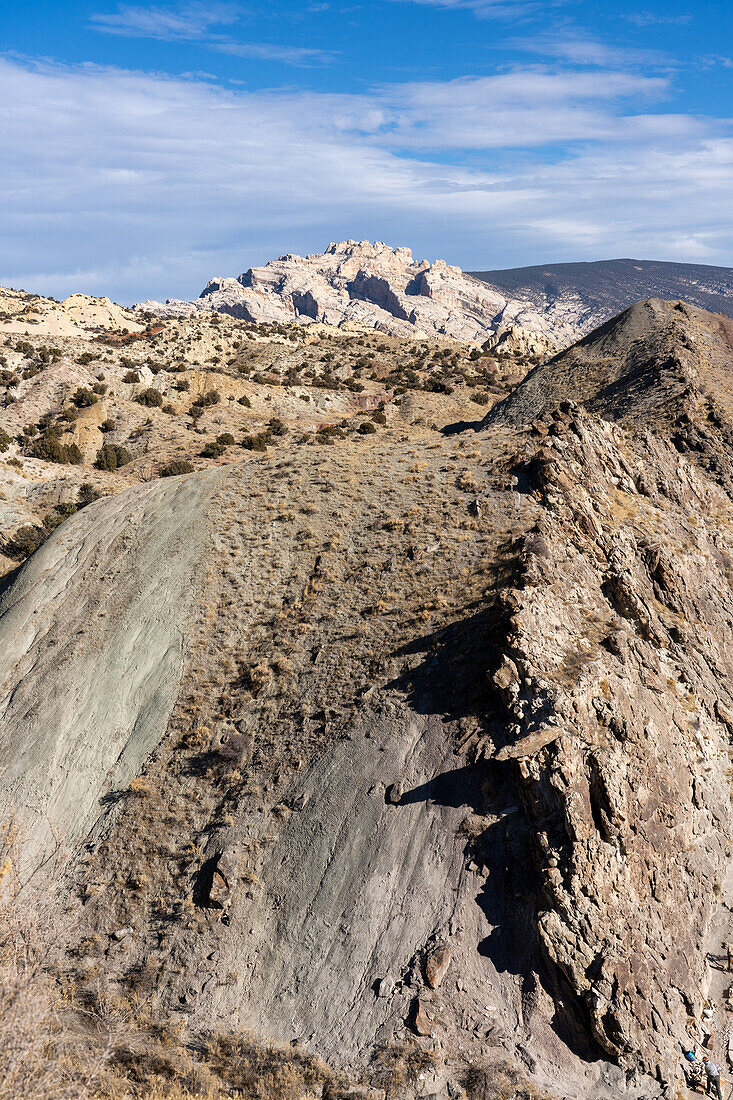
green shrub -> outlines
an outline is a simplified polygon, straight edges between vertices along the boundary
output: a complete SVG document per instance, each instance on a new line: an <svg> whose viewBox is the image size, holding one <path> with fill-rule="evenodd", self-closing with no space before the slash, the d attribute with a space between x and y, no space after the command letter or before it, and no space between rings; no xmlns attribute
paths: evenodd
<svg viewBox="0 0 733 1100"><path fill-rule="evenodd" d="M100 497L100 493L90 482L84 482L79 486L77 498L77 507L82 508Z"/></svg>
<svg viewBox="0 0 733 1100"><path fill-rule="evenodd" d="M110 432L114 430L116 426L115 420L108 418L103 421L100 425L100 430L104 433Z"/></svg>
<svg viewBox="0 0 733 1100"><path fill-rule="evenodd" d="M269 432L262 432L254 434L245 435L240 444L244 449L261 452L266 451L268 443L271 442L271 436Z"/></svg>
<svg viewBox="0 0 733 1100"><path fill-rule="evenodd" d="M204 408L209 407L219 403L221 399L218 391L214 390L210 390L205 393L198 396L193 403L193 407Z"/></svg>
<svg viewBox="0 0 733 1100"><path fill-rule="evenodd" d="M78 356L76 360L77 364L82 365L87 365L94 361L98 357L92 352L84 352Z"/></svg>
<svg viewBox="0 0 733 1100"><path fill-rule="evenodd" d="M238 403L244 407L251 408L251 402L248 396L244 395L238 399Z"/></svg>
<svg viewBox="0 0 733 1100"><path fill-rule="evenodd" d="M110 443L112 444L105 444L98 450L95 463L97 469L109 471L114 471L130 462L132 457L126 448L118 444Z"/></svg>
<svg viewBox="0 0 733 1100"><path fill-rule="evenodd" d="M140 379L140 376L138 372L134 370L128 370L123 377L123 381L127 383L139 383Z"/></svg>
<svg viewBox="0 0 733 1100"><path fill-rule="evenodd" d="M359 434L364 435L376 433L377 429L375 425L370 421L366 421L359 426L357 430Z"/></svg>
<svg viewBox="0 0 733 1100"><path fill-rule="evenodd" d="M205 444L205 445L199 455L204 458L214 458L219 457L226 452L226 447L218 442L214 441L211 441Z"/></svg>
<svg viewBox="0 0 733 1100"><path fill-rule="evenodd" d="M73 403L77 408L90 407L98 401L98 397L89 389L85 387L78 387L72 398Z"/></svg>
<svg viewBox="0 0 733 1100"><path fill-rule="evenodd" d="M165 477L176 476L193 472L194 467L188 461L180 459L174 459L160 470L160 477Z"/></svg>
<svg viewBox="0 0 733 1100"><path fill-rule="evenodd" d="M0 430L0 453L7 451L12 442L12 437L7 434L1 427Z"/></svg>
<svg viewBox="0 0 733 1100"><path fill-rule="evenodd" d="M46 538L48 533L45 529L37 526L28 525L19 528L11 538L5 542L2 548L4 555L14 560L22 561L36 550Z"/></svg>
<svg viewBox="0 0 733 1100"><path fill-rule="evenodd" d="M426 381L423 387L424 391L449 395L453 392L453 388L449 385L438 380L429 380L431 381Z"/></svg>
<svg viewBox="0 0 733 1100"><path fill-rule="evenodd" d="M342 439L346 438L343 428L335 425L322 425L317 430L317 435L322 442L323 439L336 438Z"/></svg>
<svg viewBox="0 0 733 1100"><path fill-rule="evenodd" d="M225 447L230 446L235 444L235 439L232 434L227 432L228 433L223 433L217 436L217 442Z"/></svg>
<svg viewBox="0 0 733 1100"><path fill-rule="evenodd" d="M49 429L46 434L33 443L30 453L33 457L63 465L72 464L77 465L82 463L82 455L80 449L75 443L65 444L61 442L58 430Z"/></svg>
<svg viewBox="0 0 733 1100"><path fill-rule="evenodd" d="M487 405L490 399L488 394L484 391L479 391L471 396L471 400L477 404L483 406Z"/></svg>
<svg viewBox="0 0 733 1100"><path fill-rule="evenodd" d="M381 410L376 410L372 415L371 419L376 423L382 425L387 425L387 418L385 413Z"/></svg>
<svg viewBox="0 0 733 1100"><path fill-rule="evenodd" d="M139 404L149 407L155 407L160 408L163 404L163 396L160 391L154 388L147 388L137 395L136 400Z"/></svg>

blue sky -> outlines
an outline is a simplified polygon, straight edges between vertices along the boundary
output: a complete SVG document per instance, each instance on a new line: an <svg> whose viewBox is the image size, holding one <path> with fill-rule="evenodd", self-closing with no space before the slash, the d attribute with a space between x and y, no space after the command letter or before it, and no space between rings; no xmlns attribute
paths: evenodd
<svg viewBox="0 0 733 1100"><path fill-rule="evenodd" d="M0 137L4 178L0 196L0 282L62 296L77 289L129 301L147 297L194 296L210 276L236 273L284 252L319 252L332 240L367 237L410 246L419 258L444 258L468 269L623 256L733 265L733 11L724 2L672 0L601 5L584 0L378 0L367 3L278 0L122 4L108 0L40 0L6 7L0 23Z"/></svg>

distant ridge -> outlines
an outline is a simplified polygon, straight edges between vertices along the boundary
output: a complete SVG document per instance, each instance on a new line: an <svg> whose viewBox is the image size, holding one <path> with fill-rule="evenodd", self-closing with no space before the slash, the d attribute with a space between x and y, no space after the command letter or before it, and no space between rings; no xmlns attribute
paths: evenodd
<svg viewBox="0 0 733 1100"><path fill-rule="evenodd" d="M637 301L651 298L683 300L706 310L733 316L733 268L625 258L591 262L563 263L469 272L475 277L509 296L523 298L531 302L535 307L563 320L572 320L588 331Z"/></svg>

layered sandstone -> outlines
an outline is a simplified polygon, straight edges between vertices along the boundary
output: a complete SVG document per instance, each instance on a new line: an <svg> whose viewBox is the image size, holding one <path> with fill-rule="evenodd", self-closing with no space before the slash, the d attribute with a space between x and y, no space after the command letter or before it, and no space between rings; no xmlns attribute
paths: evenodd
<svg viewBox="0 0 733 1100"><path fill-rule="evenodd" d="M570 343L578 333L572 326L552 325L529 302L509 298L443 261L416 261L408 247L393 248L380 242L348 241L330 244L324 253L304 257L288 254L234 278L213 278L195 302L140 303L139 309L148 309L162 316L179 316L203 309L213 309L255 322L324 322L335 325L363 325L396 335L445 336L466 341L509 341L509 345L536 354Z"/></svg>

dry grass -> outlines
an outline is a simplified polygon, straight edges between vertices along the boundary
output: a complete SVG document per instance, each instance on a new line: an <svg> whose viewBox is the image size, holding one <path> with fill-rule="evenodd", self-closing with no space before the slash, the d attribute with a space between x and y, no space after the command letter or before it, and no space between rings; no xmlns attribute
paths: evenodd
<svg viewBox="0 0 733 1100"><path fill-rule="evenodd" d="M336 1100L351 1082L299 1048L265 1043L243 1032L207 1035L187 1033L182 1025L171 1026L148 1015L143 997L113 998L103 986L81 990L63 967L61 954L53 951L52 918L29 892L38 884L19 884L15 854L19 845L12 825L5 823L0 830L0 1100L219 1100L225 1096L242 1100L314 1100L315 1096Z"/></svg>
<svg viewBox="0 0 733 1100"><path fill-rule="evenodd" d="M522 1071L508 1062L501 1062L497 1064L475 1065L467 1068L460 1081L470 1100L552 1100L548 1093L539 1090L529 1083Z"/></svg>

